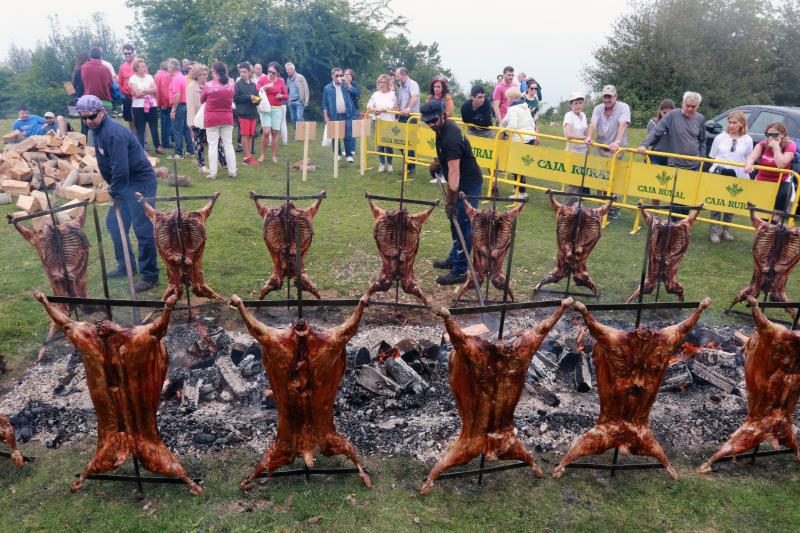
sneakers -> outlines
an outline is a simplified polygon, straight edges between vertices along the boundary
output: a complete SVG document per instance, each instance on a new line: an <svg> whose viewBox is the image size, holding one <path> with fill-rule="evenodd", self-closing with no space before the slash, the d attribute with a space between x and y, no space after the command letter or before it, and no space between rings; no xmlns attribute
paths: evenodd
<svg viewBox="0 0 800 533"><path fill-rule="evenodd" d="M717 233L715 232L710 234L710 239L711 243L718 244L720 243L720 235Z"/></svg>
<svg viewBox="0 0 800 533"><path fill-rule="evenodd" d="M466 282L467 276L465 272L457 272L451 269L448 273L437 277L436 283L440 285L451 285L460 284Z"/></svg>
<svg viewBox="0 0 800 533"><path fill-rule="evenodd" d="M141 280L135 284L134 288L137 293L149 291L157 285L157 282L150 281L146 280Z"/></svg>
<svg viewBox="0 0 800 533"><path fill-rule="evenodd" d="M722 230L722 238L725 240L729 241L733 241L734 237L727 228Z"/></svg>
<svg viewBox="0 0 800 533"><path fill-rule="evenodd" d="M256 166L260 164L256 159L251 156L250 156L243 159L243 164L254 166Z"/></svg>
<svg viewBox="0 0 800 533"><path fill-rule="evenodd" d="M127 272L124 266L119 266L114 270L107 274L108 279L121 279L127 277ZM136 275L135 271L131 274Z"/></svg>
<svg viewBox="0 0 800 533"><path fill-rule="evenodd" d="M517 200L522 199L527 199L528 197L528 193L514 193L516 194L509 195L508 198L511 199Z"/></svg>
<svg viewBox="0 0 800 533"><path fill-rule="evenodd" d="M174 154L167 157L168 160L180 160L184 159L184 155L182 154Z"/></svg>
<svg viewBox="0 0 800 533"><path fill-rule="evenodd" d="M209 168L205 165L199 167L199 171L202 173L208 174L209 172Z"/></svg>
<svg viewBox="0 0 800 533"><path fill-rule="evenodd" d="M385 165L383 164L379 164L378 171L379 173L383 173L385 170Z"/></svg>
<svg viewBox="0 0 800 533"><path fill-rule="evenodd" d="M618 207L613 207L613 206L609 209L608 214L608 219L613 220L618 220L620 217L620 208Z"/></svg>
<svg viewBox="0 0 800 533"><path fill-rule="evenodd" d="M354 162L354 158L351 156L347 156L346 159L346 161L352 163Z"/></svg>
<svg viewBox="0 0 800 533"><path fill-rule="evenodd" d="M442 183L442 184L446 183L446 180L441 176L437 176L437 177L430 180L429 183L433 184Z"/></svg>
<svg viewBox="0 0 800 533"><path fill-rule="evenodd" d="M340 161L342 157L341 155L337 155L337 161Z"/></svg>
<svg viewBox="0 0 800 533"><path fill-rule="evenodd" d="M450 270L452 269L452 264L449 259L439 260L437 260L433 262L433 267L437 269Z"/></svg>
<svg viewBox="0 0 800 533"><path fill-rule="evenodd" d="M393 170L393 166L390 164L388 164L386 168L387 172L392 172Z"/></svg>

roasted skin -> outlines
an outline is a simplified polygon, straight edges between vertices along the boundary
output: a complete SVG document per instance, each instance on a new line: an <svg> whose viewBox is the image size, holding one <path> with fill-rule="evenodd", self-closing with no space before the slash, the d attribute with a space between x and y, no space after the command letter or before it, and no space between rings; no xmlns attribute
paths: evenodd
<svg viewBox="0 0 800 533"><path fill-rule="evenodd" d="M712 457L697 470L702 473L710 473L712 464L726 455L736 455L753 448L762 441L768 441L776 449L782 445L795 451L795 455L800 461L800 452L792 421L792 416L800 396L800 331L793 331L768 319L758 306L758 301L752 295L748 299L757 328L745 345L745 375L748 397L748 415L744 422Z"/></svg>
<svg viewBox="0 0 800 533"><path fill-rule="evenodd" d="M677 295L681 302L684 301L684 286L677 280L678 268L688 248L691 237L691 229L701 210L695 210L686 218L676 223L668 223L660 220L649 213L647 209L641 209L642 215L649 227L648 258L647 274L644 283L643 294L651 294L659 282L663 282L667 293ZM627 301L628 304L639 296L640 291L638 287Z"/></svg>
<svg viewBox="0 0 800 533"><path fill-rule="evenodd" d="M238 308L250 333L261 344L263 366L273 390L278 413L277 436L259 464L241 484L242 489L250 488L253 480L266 469L269 475L282 466L292 463L297 456L302 456L306 465L310 467L314 464L313 453L317 451L327 456L344 454L354 463L363 482L368 488L372 483L360 465L354 447L334 426L333 411L337 391L346 366L346 343L357 333L359 321L368 302L368 296L362 297L352 316L340 326L324 330L314 329L306 319L296 319L290 328L284 330L268 327L256 319L246 308L239 297L235 295L231 299L231 305Z"/></svg>
<svg viewBox="0 0 800 533"><path fill-rule="evenodd" d="M755 229L753 240L752 249L754 263L754 271L750 284L741 291L733 300L728 309L752 296L757 299L762 292L768 295L771 301L780 302L788 301L785 289L790 273L800 260L800 225L792 228L781 225L771 224L758 218L753 210L754 205L749 203L752 225ZM794 316L795 310L787 308L787 312Z"/></svg>
<svg viewBox="0 0 800 533"><path fill-rule="evenodd" d="M168 366L168 355L162 339L166 334L171 312L178 298L174 295L170 297L163 312L153 323L126 329L106 319L95 324L74 321L48 302L41 290L33 294L42 304L52 319L81 354L86 373L86 381L96 413L98 426L98 441L94 455L78 480L71 485L71 492L77 491L89 475L101 473L116 469L131 455L140 460L145 468L154 473L183 480L190 487L192 494L199 494L204 490L188 477L184 469L160 439L156 418L160 400L160 394Z"/></svg>
<svg viewBox="0 0 800 533"><path fill-rule="evenodd" d="M11 448L11 458L19 468L24 465L24 460L23 456L16 446L14 430L8 417L0 415L0 441L4 442Z"/></svg>
<svg viewBox="0 0 800 533"><path fill-rule="evenodd" d="M518 459L531 466L535 476L542 477L542 471L517 436L513 421L514 411L518 403L532 356L566 309L572 305L572 298L562 300L560 307L548 318L510 342L502 341L491 342L482 338L465 334L452 319L447 309L443 308L437 314L443 318L453 346L449 359L449 380L462 426L459 436L445 451L431 470L421 490L422 495L428 494L432 489L435 480L447 469L468 463L474 458L484 453L490 461L501 459Z"/></svg>
<svg viewBox="0 0 800 533"><path fill-rule="evenodd" d="M167 213L155 209L146 202L141 203L154 228L154 233L157 249L167 268L168 276L168 288L162 296L163 301L174 295L181 298L185 281L189 283L192 291L196 296L211 298L220 301L224 299L207 285L204 279L201 263L206 241L205 223L209 216L220 193L216 191L213 198L202 209L195 211L186 211L182 209L179 218L177 208ZM186 252L183 256L181 244ZM137 193L137 199L142 197Z"/></svg>
<svg viewBox="0 0 800 533"><path fill-rule="evenodd" d="M612 205L613 200L600 207L591 209L586 207L570 206L559 203L551 192L550 197L551 204L556 214L557 266L549 273L534 287L534 292L546 284L556 283L571 273L576 285L589 288L596 295L598 289L588 274L587 265L588 257L602 235L602 220Z"/></svg>
<svg viewBox="0 0 800 533"><path fill-rule="evenodd" d="M511 243L513 223L525 205L521 202L511 209L503 212L499 212L492 208L485 210L477 210L470 205L466 198L461 198L465 205L466 212L472 224L473 237L472 256L473 264L480 284L487 276L497 290L505 290L506 279L503 269L503 264ZM459 290L456 299L460 299L468 290L474 286L473 279L470 275L465 285ZM508 293L510 298L514 301L514 293L509 286Z"/></svg>
<svg viewBox="0 0 800 533"><path fill-rule="evenodd" d="M411 216L405 207L389 211L380 208L369 198L370 208L375 219L373 233L382 263L381 271L378 277L368 289L367 296L379 291L387 291L395 281L399 281L400 286L405 293L413 295L420 299L427 306L428 300L420 288L413 272L414 261L418 252L422 224L428 219L435 206L430 206L426 210Z"/></svg>
<svg viewBox="0 0 800 533"><path fill-rule="evenodd" d="M322 190L319 197L310 207L303 209L296 208L292 202L287 202L276 208L268 208L263 206L258 199L254 199L258 211L264 222L263 227L263 238L274 264L274 270L261 290L259 298L263 299L268 293L281 288L284 278L291 278L298 284L296 240L295 227L299 222L301 247L300 258L300 281L302 281L302 289L320 298L319 292L304 270L303 265L305 256L311 244L313 236L312 220L319 208L322 200L325 196L326 191ZM256 193L251 192L251 198Z"/></svg>
<svg viewBox="0 0 800 533"><path fill-rule="evenodd" d="M54 226L51 221L44 222L42 228L37 231L18 223L14 224L15 228L35 249L43 265L54 295L59 296L87 297L89 240L82 230L86 220L87 209L84 205L78 217L70 221ZM47 339L51 339L56 331L56 325L51 323ZM55 304L64 312L69 312L69 306L65 304ZM63 263L59 249L59 245L63 250Z"/></svg>
<svg viewBox="0 0 800 533"><path fill-rule="evenodd" d="M622 452L655 457L661 463L673 479L677 479L677 474L649 427L649 416L671 356L676 346L698 321L702 313L711 303L706 297L691 316L683 322L655 331L643 327L627 333L598 323L581 302L576 303L575 308L583 315L589 331L596 341L592 354L594 360L600 404L600 414L597 425L576 439L553 473L554 478L561 477L567 465L584 456L601 454L611 448L619 447Z"/></svg>

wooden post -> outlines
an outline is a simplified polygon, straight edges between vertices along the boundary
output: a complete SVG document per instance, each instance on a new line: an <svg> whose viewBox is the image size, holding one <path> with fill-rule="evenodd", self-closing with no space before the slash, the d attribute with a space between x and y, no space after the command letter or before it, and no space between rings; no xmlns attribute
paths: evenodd
<svg viewBox="0 0 800 533"><path fill-rule="evenodd" d="M316 140L316 130L317 124L313 121L304 121L303 123L298 123L295 129L295 141L303 141L304 143L303 149L302 170L302 180L303 182L307 181L307 176L309 160L308 158L309 148L309 142Z"/></svg>
<svg viewBox="0 0 800 533"><path fill-rule="evenodd" d="M371 121L367 118L357 120L352 121L352 135L359 138L360 148L360 175L363 176L366 170L366 146L367 138L371 131Z"/></svg>
<svg viewBox="0 0 800 533"><path fill-rule="evenodd" d="M307 174L309 145L308 128L308 123L304 121L304 131L305 135L303 151L302 174L302 182L307 182Z"/></svg>

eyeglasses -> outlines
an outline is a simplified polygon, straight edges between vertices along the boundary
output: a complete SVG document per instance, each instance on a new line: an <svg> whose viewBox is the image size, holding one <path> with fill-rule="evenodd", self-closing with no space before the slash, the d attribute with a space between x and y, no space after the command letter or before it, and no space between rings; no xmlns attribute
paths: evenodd
<svg viewBox="0 0 800 533"><path fill-rule="evenodd" d="M434 125L439 122L439 117L437 117L433 119L428 121L425 121L425 125L426 124L430 126Z"/></svg>
<svg viewBox="0 0 800 533"><path fill-rule="evenodd" d="M100 110L99 110L89 115L81 115L81 120L86 121L95 120L100 112Z"/></svg>
<svg viewBox="0 0 800 533"><path fill-rule="evenodd" d="M732 144L730 150L730 152L734 152L736 149L738 139L733 139Z"/></svg>
<svg viewBox="0 0 800 533"><path fill-rule="evenodd" d="M123 54L126 55L133 55L133 51L124 51Z"/></svg>
<svg viewBox="0 0 800 533"><path fill-rule="evenodd" d="M769 138L774 138L772 139L778 138L781 134L778 132L768 132L764 134L766 135L765 136Z"/></svg>
<svg viewBox="0 0 800 533"><path fill-rule="evenodd" d="M344 77L340 74L334 74L333 77L335 78L339 78Z"/></svg>

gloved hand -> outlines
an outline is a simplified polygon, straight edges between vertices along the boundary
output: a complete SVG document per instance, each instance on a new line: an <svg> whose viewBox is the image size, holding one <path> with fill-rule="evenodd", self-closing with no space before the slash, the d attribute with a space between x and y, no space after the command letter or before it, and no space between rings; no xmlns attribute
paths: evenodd
<svg viewBox="0 0 800 533"><path fill-rule="evenodd" d="M437 178L436 174L441 172L441 165L438 160L439 159L434 159L432 163L430 164L429 168L429 172L432 178Z"/></svg>
<svg viewBox="0 0 800 533"><path fill-rule="evenodd" d="M456 211L456 202L460 200L458 200L458 192L450 190L451 189L447 188L446 200L445 205L445 212L449 220L455 217Z"/></svg>

